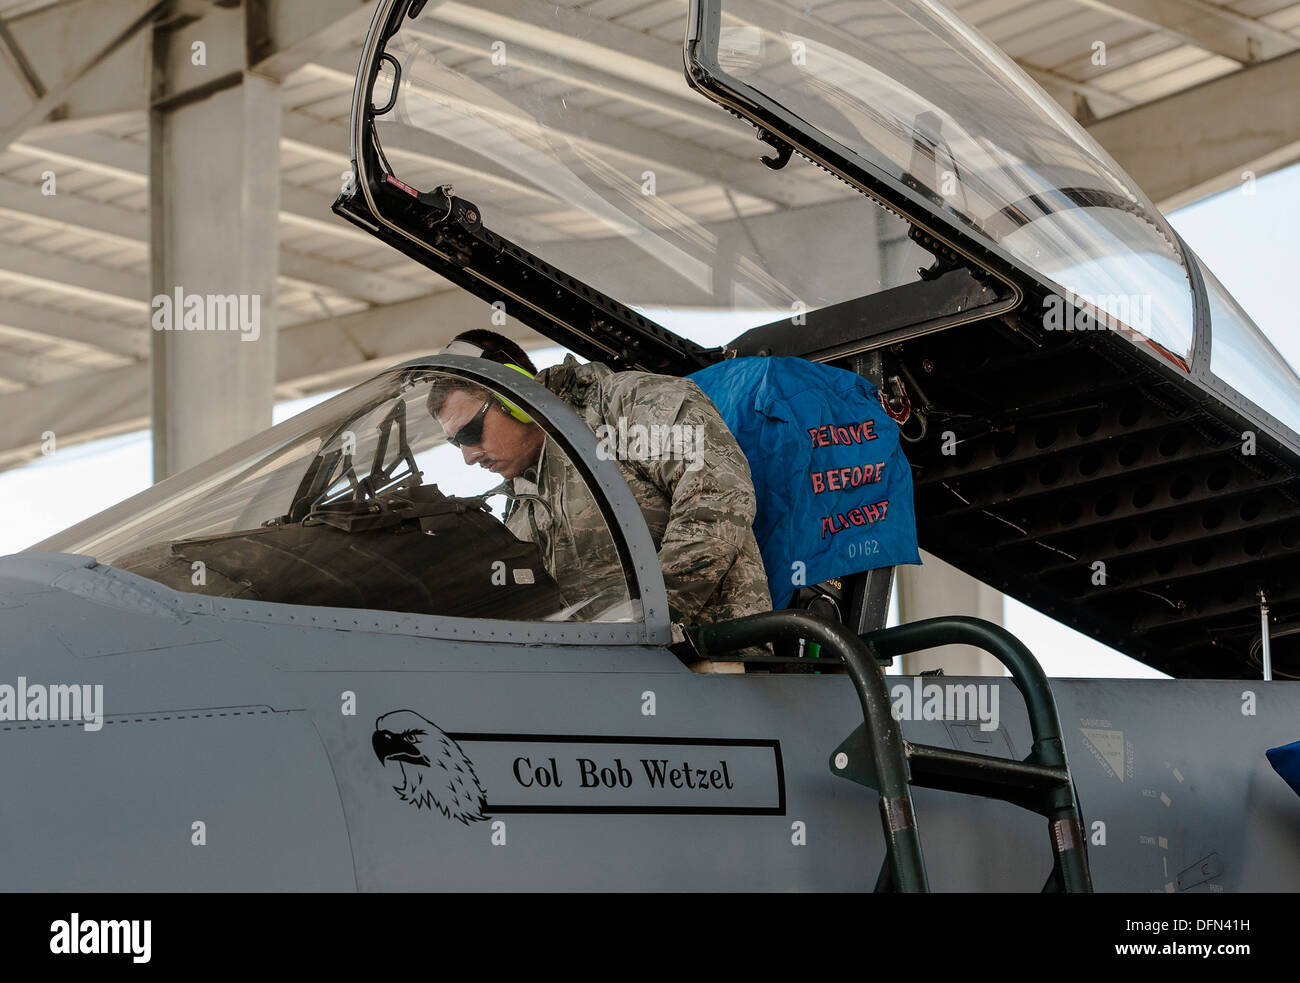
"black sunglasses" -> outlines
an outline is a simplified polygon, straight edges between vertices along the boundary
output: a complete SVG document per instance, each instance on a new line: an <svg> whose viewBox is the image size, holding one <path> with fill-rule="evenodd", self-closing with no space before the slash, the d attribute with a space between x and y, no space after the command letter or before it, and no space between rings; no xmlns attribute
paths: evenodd
<svg viewBox="0 0 1300 983"><path fill-rule="evenodd" d="M484 421L491 402L491 397L488 397L475 415L454 434L449 436L449 441L451 445L456 447L473 446L481 443L483 436Z"/></svg>

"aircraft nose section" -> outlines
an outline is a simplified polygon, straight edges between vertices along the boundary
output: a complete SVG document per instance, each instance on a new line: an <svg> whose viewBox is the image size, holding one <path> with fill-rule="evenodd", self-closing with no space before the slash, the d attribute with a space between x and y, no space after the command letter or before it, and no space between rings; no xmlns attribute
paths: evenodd
<svg viewBox="0 0 1300 983"><path fill-rule="evenodd" d="M222 641L222 627L193 615L194 598L170 590L143 577L105 566L86 556L32 552L0 558L0 635L18 642L0 653L0 666L11 660L29 665L34 658L50 665L78 658L97 657Z"/></svg>

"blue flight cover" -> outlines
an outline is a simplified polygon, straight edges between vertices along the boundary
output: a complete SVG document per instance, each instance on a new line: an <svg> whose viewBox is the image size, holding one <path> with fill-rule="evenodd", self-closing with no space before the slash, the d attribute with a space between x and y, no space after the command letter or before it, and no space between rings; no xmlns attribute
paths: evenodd
<svg viewBox="0 0 1300 983"><path fill-rule="evenodd" d="M690 375L716 406L748 459L757 496L757 514L753 529L764 560L774 608L786 607L798 587L875 568L919 562L911 471L901 446L898 426L883 408L873 382L852 372L794 357L747 357L723 361Z"/></svg>
<svg viewBox="0 0 1300 983"><path fill-rule="evenodd" d="M1300 796L1300 740L1290 744L1267 750L1266 755L1271 765L1296 793Z"/></svg>

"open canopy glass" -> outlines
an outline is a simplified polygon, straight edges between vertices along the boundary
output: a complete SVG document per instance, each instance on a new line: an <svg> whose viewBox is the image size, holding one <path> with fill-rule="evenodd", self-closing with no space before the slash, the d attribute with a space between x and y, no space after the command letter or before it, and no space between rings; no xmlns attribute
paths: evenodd
<svg viewBox="0 0 1300 983"><path fill-rule="evenodd" d="M937 230L998 276L1025 275L1092 318L1084 327L1106 327L1254 416L1270 415L1293 432L1300 430L1300 378L1199 262L1135 183L1086 132L1007 57L938 3L884 0L699 0L637 17L599 16L562 4L523 18L448 0L413 6L393 0L379 11L388 33L370 41L368 64L378 72L367 95L378 157L358 153L362 183L380 181L414 194L452 185L456 197L472 203L484 228L690 341L719 346L758 324L801 326L800 315L917 281L917 271L935 260L908 237L908 221ZM785 140L815 160L826 149L862 177L853 188L797 156L781 167ZM902 215L902 221L857 191L864 188ZM419 238L428 248L443 248L437 230ZM394 206L389 198L373 208L380 222ZM759 132L734 117L764 120Z"/></svg>
<svg viewBox="0 0 1300 983"><path fill-rule="evenodd" d="M930 257L905 238L905 227L833 177L806 164L773 171L758 161L769 149L755 139L754 131L689 87L681 64L688 12L684 3L665 13L656 30L644 33L566 8L555 8L554 30L530 28L462 3L430 2L387 40L370 103L392 109L376 115L375 128L387 167L406 185L423 192L451 183L456 196L476 204L486 227L682 336L710 347L753 327L909 282Z"/></svg>
<svg viewBox="0 0 1300 983"><path fill-rule="evenodd" d="M812 135L870 172L916 195L930 214L953 218L971 238L996 247L1077 305L1096 313L1092 324L1114 329L1191 371L1198 305L1209 322L1210 361L1199 373L1221 393L1226 386L1294 430L1300 430L1300 378L1199 261L1137 186L1092 138L1006 56L937 2L862 0L853 3L776 0L704 0L698 5L691 67L709 76L706 87L722 101L753 108L782 122L782 135Z"/></svg>
<svg viewBox="0 0 1300 983"><path fill-rule="evenodd" d="M1024 265L1188 363L1193 341L1193 290L1177 238L1158 211L1094 141L1008 59L939 4L924 2L787 3L780 0L720 0L718 20L705 20L697 56L704 70L716 74L738 96L766 100L861 161L919 195L932 208L957 219L967 231L999 246Z"/></svg>

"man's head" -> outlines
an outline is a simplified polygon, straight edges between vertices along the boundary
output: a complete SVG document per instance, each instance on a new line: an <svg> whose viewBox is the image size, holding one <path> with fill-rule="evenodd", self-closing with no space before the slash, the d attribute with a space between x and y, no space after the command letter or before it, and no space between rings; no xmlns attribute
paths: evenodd
<svg viewBox="0 0 1300 983"><path fill-rule="evenodd" d="M544 440L544 433L536 424L518 419L500 398L469 382L448 377L437 381L431 386L427 406L454 444L460 447L465 463L483 467L506 478L518 477L536 463ZM494 332L475 329L458 335L448 347L456 354L459 348L467 355L471 346L482 350L482 357L506 365L518 366L532 376L536 371L534 364L516 343Z"/></svg>
<svg viewBox="0 0 1300 983"><path fill-rule="evenodd" d="M525 369L530 377L536 374L537 368L518 343L496 332L485 329L476 329L460 333L443 349L444 353L476 355L503 365L513 365Z"/></svg>

